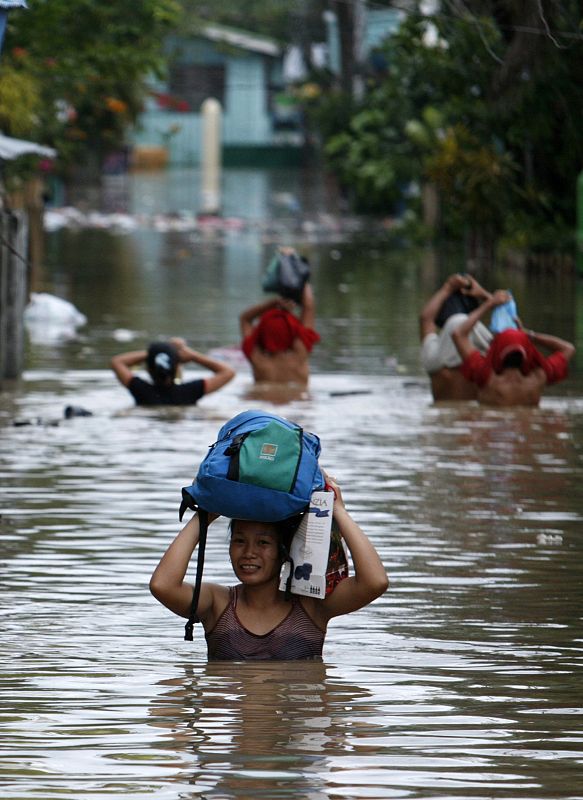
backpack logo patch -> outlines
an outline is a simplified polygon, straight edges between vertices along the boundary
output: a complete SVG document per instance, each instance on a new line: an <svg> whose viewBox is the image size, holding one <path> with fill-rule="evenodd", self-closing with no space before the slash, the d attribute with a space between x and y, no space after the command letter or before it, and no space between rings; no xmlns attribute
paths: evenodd
<svg viewBox="0 0 583 800"><path fill-rule="evenodd" d="M276 444L264 443L261 448L259 458L263 460L274 461L277 453L278 447Z"/></svg>

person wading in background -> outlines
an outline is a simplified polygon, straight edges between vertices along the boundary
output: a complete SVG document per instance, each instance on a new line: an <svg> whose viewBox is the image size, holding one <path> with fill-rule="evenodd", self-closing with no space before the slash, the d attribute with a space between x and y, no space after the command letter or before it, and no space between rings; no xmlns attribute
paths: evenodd
<svg viewBox="0 0 583 800"><path fill-rule="evenodd" d="M231 367L224 363L208 357L188 347L184 339L174 337L165 342L153 342L148 349L128 352L114 356L111 360L111 367L120 383L128 389L138 405L187 405L194 404L202 397L221 388L233 378L235 373ZM211 377L181 382L177 380L180 365L190 362L198 364L214 373ZM143 379L135 375L131 367L145 363L152 382Z"/></svg>

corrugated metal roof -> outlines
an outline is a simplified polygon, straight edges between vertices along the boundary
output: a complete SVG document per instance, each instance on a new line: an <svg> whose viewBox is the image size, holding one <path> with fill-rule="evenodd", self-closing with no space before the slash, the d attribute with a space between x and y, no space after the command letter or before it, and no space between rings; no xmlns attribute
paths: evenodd
<svg viewBox="0 0 583 800"><path fill-rule="evenodd" d="M48 147L24 140L17 139L5 136L0 133L0 159L8 160L12 160L20 156L28 154L35 154L51 158L56 157L57 153L53 148Z"/></svg>
<svg viewBox="0 0 583 800"><path fill-rule="evenodd" d="M256 34L234 28L229 28L225 26L213 25L205 25L202 29L202 35L211 40L219 42L223 42L247 50L256 52L274 57L280 56L281 48L275 40Z"/></svg>

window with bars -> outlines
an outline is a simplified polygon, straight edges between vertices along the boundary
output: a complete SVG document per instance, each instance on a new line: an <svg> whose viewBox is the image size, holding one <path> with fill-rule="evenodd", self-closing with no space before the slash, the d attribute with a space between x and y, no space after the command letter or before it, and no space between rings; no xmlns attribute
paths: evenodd
<svg viewBox="0 0 583 800"><path fill-rule="evenodd" d="M210 97L217 99L224 108L225 84L225 67L221 65L199 65L195 64L183 65L178 64L171 67L169 76L168 87L169 91L179 102L186 103L191 111L197 112L204 100Z"/></svg>

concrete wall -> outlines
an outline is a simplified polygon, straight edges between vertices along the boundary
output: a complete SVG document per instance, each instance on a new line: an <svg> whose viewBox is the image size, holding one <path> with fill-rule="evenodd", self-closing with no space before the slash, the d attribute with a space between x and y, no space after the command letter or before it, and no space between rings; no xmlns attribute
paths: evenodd
<svg viewBox="0 0 583 800"><path fill-rule="evenodd" d="M225 73L225 90L222 131L223 147L259 146L271 146L274 142L273 122L268 103L268 89L270 60L260 55L244 53L240 55L230 54L224 57ZM131 138L132 144L137 147L165 147L168 152L168 162L173 165L196 166L200 163L201 135L201 117L199 112L173 112L160 109L150 100ZM155 90L164 92L167 88L158 82Z"/></svg>

